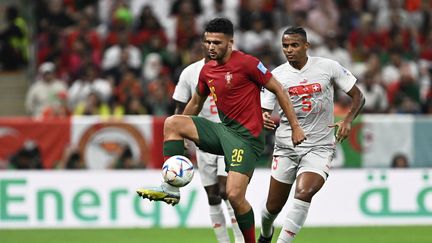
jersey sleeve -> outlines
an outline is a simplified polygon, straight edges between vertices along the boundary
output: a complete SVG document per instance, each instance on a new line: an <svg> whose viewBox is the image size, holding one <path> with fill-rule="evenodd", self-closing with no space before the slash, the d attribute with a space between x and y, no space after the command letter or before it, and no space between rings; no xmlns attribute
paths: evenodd
<svg viewBox="0 0 432 243"><path fill-rule="evenodd" d="M196 92L201 96L208 96L210 93L210 91L207 85L206 80L206 72L205 65L204 67L201 71L199 75L198 84L197 82Z"/></svg>
<svg viewBox="0 0 432 243"><path fill-rule="evenodd" d="M177 101L184 103L187 103L191 97L191 93L190 84L191 82L189 73L189 69L186 68L180 75L179 80L175 88L175 90L172 98Z"/></svg>
<svg viewBox="0 0 432 243"><path fill-rule="evenodd" d="M246 59L244 63L245 64L248 71L249 78L261 86L263 86L269 81L272 76L271 72L265 67L263 63L256 58L252 56L246 55Z"/></svg>
<svg viewBox="0 0 432 243"><path fill-rule="evenodd" d="M261 106L263 109L272 110L274 109L276 102L276 95L263 87L261 93L260 92L261 100Z"/></svg>
<svg viewBox="0 0 432 243"><path fill-rule="evenodd" d="M331 67L332 73L332 77L336 83L345 93L349 92L356 82L357 79L354 76L351 72L337 62L333 61Z"/></svg>

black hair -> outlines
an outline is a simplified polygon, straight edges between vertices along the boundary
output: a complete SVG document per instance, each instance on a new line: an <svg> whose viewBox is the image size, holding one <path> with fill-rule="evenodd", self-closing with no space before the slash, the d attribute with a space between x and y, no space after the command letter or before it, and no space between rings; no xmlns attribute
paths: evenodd
<svg viewBox="0 0 432 243"><path fill-rule="evenodd" d="M408 167L409 165L408 159L406 155L402 153L399 153L395 155L394 156L392 160L391 166L392 168L401 167ZM400 165L400 164L396 163L399 161L397 160L403 160L405 164Z"/></svg>
<svg viewBox="0 0 432 243"><path fill-rule="evenodd" d="M304 41L307 42L307 35L305 30L301 27L295 27L291 26L289 27L284 31L283 35L290 35L297 34L303 37Z"/></svg>
<svg viewBox="0 0 432 243"><path fill-rule="evenodd" d="M234 30L232 22L229 19L225 18L214 18L207 24L205 28L205 32L220 33L222 33L229 36L233 36L234 34Z"/></svg>

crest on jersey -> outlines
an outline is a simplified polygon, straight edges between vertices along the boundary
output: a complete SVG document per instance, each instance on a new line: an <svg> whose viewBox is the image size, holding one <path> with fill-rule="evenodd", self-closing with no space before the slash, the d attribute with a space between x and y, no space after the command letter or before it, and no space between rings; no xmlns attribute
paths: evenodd
<svg viewBox="0 0 432 243"><path fill-rule="evenodd" d="M233 78L232 74L229 72L228 71L225 75L226 84L229 85L231 85L231 81Z"/></svg>
<svg viewBox="0 0 432 243"><path fill-rule="evenodd" d="M297 96L301 95L317 93L322 91L321 85L318 83L311 83L313 84L301 85L297 86L293 86L288 89L289 94L292 96Z"/></svg>
<svg viewBox="0 0 432 243"><path fill-rule="evenodd" d="M264 75L267 71L267 69L262 62L259 62L257 66L257 67Z"/></svg>

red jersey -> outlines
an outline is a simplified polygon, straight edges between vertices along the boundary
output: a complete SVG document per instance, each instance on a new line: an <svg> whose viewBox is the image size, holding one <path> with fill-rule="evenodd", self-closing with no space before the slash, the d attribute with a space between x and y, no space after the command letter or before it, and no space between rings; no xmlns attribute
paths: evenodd
<svg viewBox="0 0 432 243"><path fill-rule="evenodd" d="M263 128L263 123L260 99L260 94L261 88L273 76L258 59L239 51L233 51L229 60L223 64L219 64L215 61L208 62L201 70L197 87L197 92L202 96L212 95L218 109L220 119L224 125L232 128L241 133L246 129L249 133L255 137L259 136Z"/></svg>

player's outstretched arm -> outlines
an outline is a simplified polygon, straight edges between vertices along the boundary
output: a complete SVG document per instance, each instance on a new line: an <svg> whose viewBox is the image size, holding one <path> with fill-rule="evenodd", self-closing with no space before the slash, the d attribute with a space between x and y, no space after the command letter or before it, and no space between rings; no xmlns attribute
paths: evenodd
<svg viewBox="0 0 432 243"><path fill-rule="evenodd" d="M200 111L201 111L204 103L207 98L207 96L202 96L195 92L190 100L184 109L183 114L184 115L198 115Z"/></svg>
<svg viewBox="0 0 432 243"><path fill-rule="evenodd" d="M357 85L354 84L350 91L346 92L352 99L352 106L350 111L343 120L340 121L329 127L338 127L338 129L336 133L336 138L337 142L341 142L349 135L351 128L351 124L352 122L357 116L360 112L365 103L365 99L364 96L360 90Z"/></svg>
<svg viewBox="0 0 432 243"><path fill-rule="evenodd" d="M294 146L298 145L303 142L306 138L303 130L300 126L294 111L289 95L283 88L281 84L273 77L266 83L265 88L267 89L275 94L278 100L278 102L285 114L286 115L292 129L292 141Z"/></svg>

